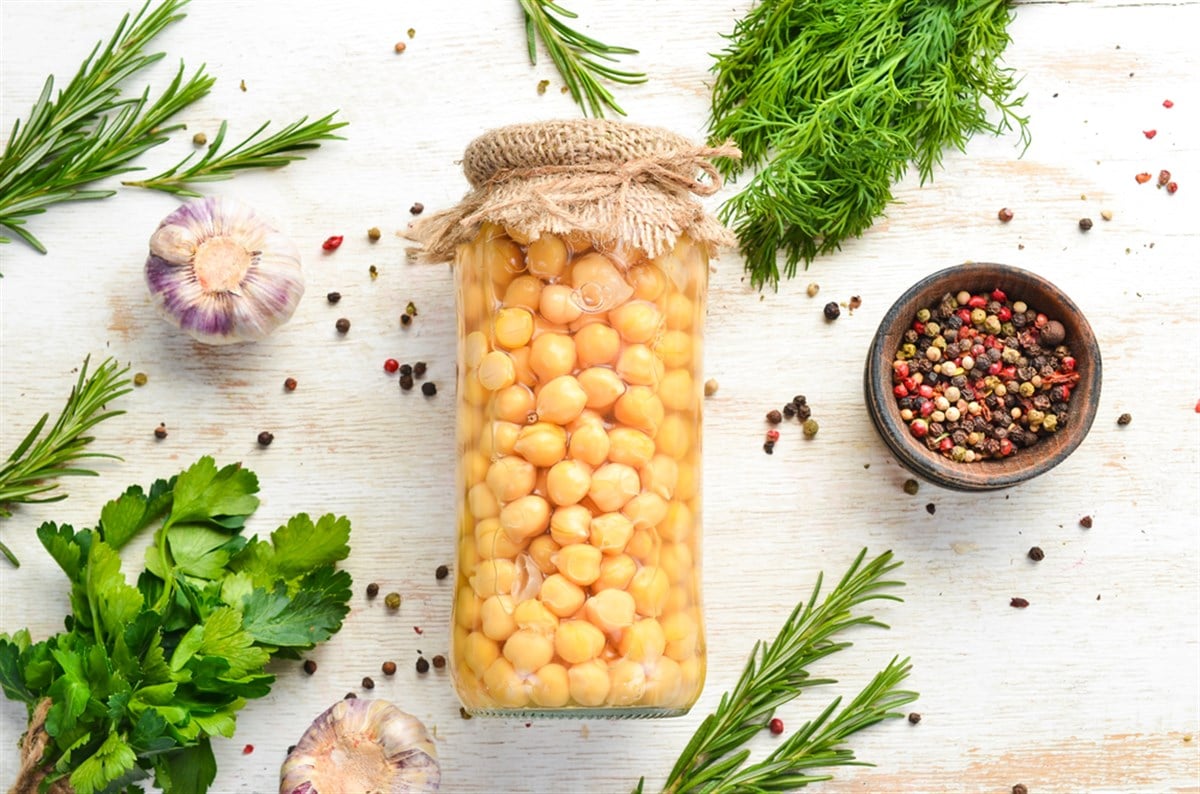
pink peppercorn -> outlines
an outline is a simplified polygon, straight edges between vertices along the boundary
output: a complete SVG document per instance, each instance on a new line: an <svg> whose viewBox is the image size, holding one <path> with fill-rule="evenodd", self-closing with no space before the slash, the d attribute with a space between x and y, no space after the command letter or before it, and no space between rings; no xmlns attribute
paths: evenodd
<svg viewBox="0 0 1200 794"><path fill-rule="evenodd" d="M784 729L784 724L781 718L772 718L769 723L769 729L772 734L779 735L783 733Z"/></svg>

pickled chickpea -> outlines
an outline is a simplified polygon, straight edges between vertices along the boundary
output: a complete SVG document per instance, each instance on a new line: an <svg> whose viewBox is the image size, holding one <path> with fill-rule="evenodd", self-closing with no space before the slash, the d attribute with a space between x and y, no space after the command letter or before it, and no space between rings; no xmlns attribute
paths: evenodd
<svg viewBox="0 0 1200 794"><path fill-rule="evenodd" d="M490 350L490 346L487 336L481 331L475 331L467 335L464 341L464 362L467 367L472 369L478 367L483 358Z"/></svg>
<svg viewBox="0 0 1200 794"><path fill-rule="evenodd" d="M637 614L647 617L657 617L661 614L668 594L669 586L668 577L661 567L653 566L647 566L640 569L633 578L627 591L634 597Z"/></svg>
<svg viewBox="0 0 1200 794"><path fill-rule="evenodd" d="M561 284L550 284L543 288L540 297L538 309L542 317L553 323L568 325L578 320L583 311L574 299L574 291L571 287Z"/></svg>
<svg viewBox="0 0 1200 794"><path fill-rule="evenodd" d="M510 539L515 543L521 543L545 531L549 527L550 507L545 498L532 494L514 500L503 507L499 514L500 524Z"/></svg>
<svg viewBox="0 0 1200 794"><path fill-rule="evenodd" d="M531 346L525 346L509 351L512 357L516 375L517 382L528 387L532 387L537 381L536 375L530 366L531 350Z"/></svg>
<svg viewBox="0 0 1200 794"><path fill-rule="evenodd" d="M671 583L676 583L683 581L694 568L694 557L689 543L666 543L661 547L659 565Z"/></svg>
<svg viewBox="0 0 1200 794"><path fill-rule="evenodd" d="M622 633L618 648L622 656L629 660L637 662L647 662L657 659L663 655L666 643L663 630L658 620L647 618L636 622Z"/></svg>
<svg viewBox="0 0 1200 794"><path fill-rule="evenodd" d="M611 364L616 358L620 349L620 337L617 331L606 325L598 323L594 323L582 327L574 333L574 338L578 363L582 367L590 367L603 364Z"/></svg>
<svg viewBox="0 0 1200 794"><path fill-rule="evenodd" d="M644 695L646 684L645 670L642 664L632 661L622 660L613 664L610 669L610 686L607 701L612 706L628 706L637 703Z"/></svg>
<svg viewBox="0 0 1200 794"><path fill-rule="evenodd" d="M468 635L462 649L463 653L463 660L470 669L477 675L482 675L488 668L500 655L499 644L485 636L482 632L474 631Z"/></svg>
<svg viewBox="0 0 1200 794"><path fill-rule="evenodd" d="M692 695L699 692L705 673L705 662L702 656L694 655L684 660L677 660L680 664L682 690Z"/></svg>
<svg viewBox="0 0 1200 794"><path fill-rule="evenodd" d="M552 466L566 456L566 432L559 426L545 422L538 422L521 429L513 450L535 466L544 468Z"/></svg>
<svg viewBox="0 0 1200 794"><path fill-rule="evenodd" d="M508 349L519 348L528 344L532 336L534 328L534 318L532 312L523 307L502 308L497 312L493 325L493 335L497 344Z"/></svg>
<svg viewBox="0 0 1200 794"><path fill-rule="evenodd" d="M513 560L525 547L523 543L514 543L508 536L501 526L498 518L490 518L477 522L474 533L478 557L482 560L487 560L498 558Z"/></svg>
<svg viewBox="0 0 1200 794"><path fill-rule="evenodd" d="M663 361L647 346L643 344L629 344L622 349L615 367L616 373L627 383L631 385L650 386L658 386L664 374L664 368Z"/></svg>
<svg viewBox="0 0 1200 794"><path fill-rule="evenodd" d="M563 460L551 467L547 475L546 492L551 502L560 506L574 505L588 494L591 483L592 467L583 462L574 460Z"/></svg>
<svg viewBox="0 0 1200 794"><path fill-rule="evenodd" d="M543 575L554 574L557 569L555 558L561 547L548 535L543 535L533 539L529 546L528 551L534 563Z"/></svg>
<svg viewBox="0 0 1200 794"><path fill-rule="evenodd" d="M657 336L664 323L664 318L655 305L649 301L633 300L609 311L610 324L627 343L648 343Z"/></svg>
<svg viewBox="0 0 1200 794"><path fill-rule="evenodd" d="M607 666L602 660L593 659L580 664L573 665L568 672L570 696L576 702L585 707L593 707L602 705L607 699L610 688L610 680Z"/></svg>
<svg viewBox="0 0 1200 794"><path fill-rule="evenodd" d="M480 482L469 489L467 498L469 511L476 520L498 516L500 508L496 498L486 483Z"/></svg>
<svg viewBox="0 0 1200 794"><path fill-rule="evenodd" d="M661 620L662 629L666 643L664 650L665 655L678 661L686 660L696 654L699 638L699 629L695 618L686 611L668 615Z"/></svg>
<svg viewBox="0 0 1200 794"><path fill-rule="evenodd" d="M599 592L588 598L584 607L588 620L599 629L607 634L611 634L631 626L634 621L636 608L633 596L624 591L612 589Z"/></svg>
<svg viewBox="0 0 1200 794"><path fill-rule="evenodd" d="M695 406L697 397L693 377L688 369L669 369L664 375L659 384L659 395L665 407L670 410L684 412L691 411Z"/></svg>
<svg viewBox="0 0 1200 794"><path fill-rule="evenodd" d="M529 273L542 279L551 279L560 277L566 268L568 254L566 245L562 239L552 234L544 233L539 237L530 243L526 251L526 262Z"/></svg>
<svg viewBox="0 0 1200 794"><path fill-rule="evenodd" d="M476 627L480 617L481 601L475 594L473 588L467 585L462 585L458 589L455 601L454 613L457 626L470 631Z"/></svg>
<svg viewBox="0 0 1200 794"><path fill-rule="evenodd" d="M610 439L602 424L590 424L572 432L570 440L568 454L570 458L581 461L595 467L603 463L607 458L610 452Z"/></svg>
<svg viewBox="0 0 1200 794"><path fill-rule="evenodd" d="M558 572L574 583L585 587L591 585L599 578L601 561L603 557L601 550L588 544L572 544L560 549L556 556L555 562Z"/></svg>
<svg viewBox="0 0 1200 794"><path fill-rule="evenodd" d="M517 604L513 613L513 617L517 626L522 629L530 629L551 634L557 630L559 618L550 611L541 601L534 599L528 599Z"/></svg>
<svg viewBox="0 0 1200 794"><path fill-rule="evenodd" d="M552 574L543 581L538 598L552 614L560 618L568 617L575 614L584 604L587 597L585 591L579 586L570 581L560 574Z"/></svg>
<svg viewBox="0 0 1200 794"><path fill-rule="evenodd" d="M515 423L506 421L492 422L492 444L491 449L486 451L491 456L502 456L512 454L522 426Z"/></svg>
<svg viewBox="0 0 1200 794"><path fill-rule="evenodd" d="M623 274L608 257L599 253L591 253L583 256L575 261L571 269L571 282L585 311L607 311L624 303L632 295L633 289L626 280Z"/></svg>
<svg viewBox="0 0 1200 794"><path fill-rule="evenodd" d="M685 458L693 446L694 423L678 413L672 413L664 418L655 437L655 441L658 451L677 459Z"/></svg>
<svg viewBox="0 0 1200 794"><path fill-rule="evenodd" d="M661 269L652 264L641 264L631 268L628 274L628 279L634 288L634 297L641 300L650 301L658 301L666 287L666 279Z"/></svg>
<svg viewBox="0 0 1200 794"><path fill-rule="evenodd" d="M516 381L516 371L514 361L510 355L502 351L492 351L484 356L476 373L479 383L483 388L493 392L512 386Z"/></svg>
<svg viewBox="0 0 1200 794"><path fill-rule="evenodd" d="M581 386L587 394L587 408L599 411L607 411L625 391L626 385L614 371L606 367L591 367L580 372L577 378Z"/></svg>
<svg viewBox="0 0 1200 794"><path fill-rule="evenodd" d="M536 405L536 399L533 391L524 385L518 384L502 388L495 392L491 410L496 419L519 425L526 424L530 413L534 412Z"/></svg>
<svg viewBox="0 0 1200 794"><path fill-rule="evenodd" d="M634 496L640 492L640 479L636 470L626 464L608 463L596 469L592 476L588 495L600 510L607 513L618 511Z"/></svg>
<svg viewBox="0 0 1200 794"><path fill-rule="evenodd" d="M468 487L485 480L489 466L488 458L479 450L472 450L463 455L461 462L461 470L465 481Z"/></svg>
<svg viewBox="0 0 1200 794"><path fill-rule="evenodd" d="M559 377L567 375L574 371L576 362L576 346L574 340L568 335L560 333L544 333L533 341L530 354L529 365L540 381L547 382Z"/></svg>
<svg viewBox="0 0 1200 794"><path fill-rule="evenodd" d="M644 696L645 702L649 705L665 707L682 705L683 700L682 675L678 662L668 656L662 656L647 666L646 681Z"/></svg>
<svg viewBox="0 0 1200 794"><path fill-rule="evenodd" d="M485 246L483 254L483 264L493 284L502 289L506 287L525 267L524 260L521 250L515 243L502 237L495 237Z"/></svg>
<svg viewBox="0 0 1200 794"><path fill-rule="evenodd" d="M494 698L498 705L509 708L518 708L526 705L528 698L524 680L515 670L513 665L506 658L498 658L489 666L483 675L483 682L489 694Z"/></svg>
<svg viewBox="0 0 1200 794"><path fill-rule="evenodd" d="M685 331L691 328L694 322L695 308L690 300L684 295L677 293L671 293L666 297L665 318L666 327L671 330Z"/></svg>
<svg viewBox="0 0 1200 794"><path fill-rule="evenodd" d="M692 354L692 337L682 330L668 330L654 345L655 352L659 355L666 366L673 368L684 367L690 365Z"/></svg>
<svg viewBox="0 0 1200 794"><path fill-rule="evenodd" d="M626 589L638 570L637 564L632 557L627 554L618 554L614 555L604 555L600 565L599 577L591 584L593 592L598 592L608 589Z"/></svg>
<svg viewBox="0 0 1200 794"><path fill-rule="evenodd" d="M629 519L634 527L638 529L645 529L657 526L666 516L668 504L666 500L654 493L641 493L634 497L623 507L621 512Z"/></svg>
<svg viewBox="0 0 1200 794"><path fill-rule="evenodd" d="M509 594L491 596L484 600L480 610L480 616L482 623L481 629L484 635L499 642L506 640L516 631L517 627L512 615L513 609L513 599Z"/></svg>
<svg viewBox="0 0 1200 794"><path fill-rule="evenodd" d="M560 708L566 705L570 700L568 671L563 665L556 663L550 663L539 669L536 673L530 689L530 699L538 706L544 708Z"/></svg>
<svg viewBox="0 0 1200 794"><path fill-rule="evenodd" d="M589 509L576 503L571 505L557 508L551 516L550 527L550 534L553 540L561 546L566 546L570 544L586 543L589 537L592 515Z"/></svg>
<svg viewBox="0 0 1200 794"><path fill-rule="evenodd" d="M683 502L676 500L668 504L667 514L659 525L658 530L664 541L677 542L686 540L690 537L693 526L693 517L690 508Z"/></svg>
<svg viewBox="0 0 1200 794"><path fill-rule="evenodd" d="M625 548L625 552L635 561L644 565L656 565L658 559L659 543L656 530L648 529L636 529Z"/></svg>
<svg viewBox="0 0 1200 794"><path fill-rule="evenodd" d="M512 665L515 670L521 673L529 673L547 664L554 658L554 643L546 634L530 629L521 629L514 632L503 644L503 655Z"/></svg>
<svg viewBox="0 0 1200 794"><path fill-rule="evenodd" d="M679 465L672 457L662 454L657 454L640 469L640 480L643 491L656 494L665 499L670 499L674 493L679 475Z"/></svg>
<svg viewBox="0 0 1200 794"><path fill-rule="evenodd" d="M530 275L523 275L514 279L506 288L503 301L504 307L525 307L532 311L537 311L539 307L541 294L543 286L541 280Z"/></svg>
<svg viewBox="0 0 1200 794"><path fill-rule="evenodd" d="M555 378L542 386L537 394L536 409L540 419L560 425L568 424L579 416L586 406L587 394L576 378L570 375L565 375Z"/></svg>
<svg viewBox="0 0 1200 794"><path fill-rule="evenodd" d="M664 608L664 614L669 615L677 613L690 608L693 601L690 576L684 578L681 582L673 585L670 590Z"/></svg>
<svg viewBox="0 0 1200 794"><path fill-rule="evenodd" d="M471 582L476 594L481 598L485 599L493 595L510 593L516 574L516 567L512 560L498 558L482 561L477 568Z"/></svg>
<svg viewBox="0 0 1200 794"><path fill-rule="evenodd" d="M487 483L500 502L507 503L533 492L537 474L537 468L519 456L507 456L493 462L488 470L486 478Z"/></svg>
<svg viewBox="0 0 1200 794"><path fill-rule="evenodd" d="M593 624L585 620L565 620L559 623L554 639L554 647L559 657L571 664L579 664L599 656L606 643L605 635Z"/></svg>
<svg viewBox="0 0 1200 794"><path fill-rule="evenodd" d="M503 231L511 240L525 247L538 238L538 234L533 232L526 232L510 226L504 226Z"/></svg>
<svg viewBox="0 0 1200 794"><path fill-rule="evenodd" d="M614 405L614 414L617 420L623 424L643 431L652 436L656 434L664 416L663 404L653 389L647 386L630 386Z"/></svg>
<svg viewBox="0 0 1200 794"><path fill-rule="evenodd" d="M697 492L697 480L695 467L689 462L684 460L678 462L678 472L675 489L674 498L684 501L688 501L694 498Z"/></svg>
<svg viewBox="0 0 1200 794"><path fill-rule="evenodd" d="M655 453L655 442L651 437L639 430L632 428L618 426L609 431L610 448L608 457L610 461L639 469L649 462Z"/></svg>

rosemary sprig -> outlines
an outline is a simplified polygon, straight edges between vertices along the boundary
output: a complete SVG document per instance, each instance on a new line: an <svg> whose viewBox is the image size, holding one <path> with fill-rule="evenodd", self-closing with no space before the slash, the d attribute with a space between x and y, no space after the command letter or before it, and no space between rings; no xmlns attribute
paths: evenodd
<svg viewBox="0 0 1200 794"><path fill-rule="evenodd" d="M1019 127L1022 143L1028 144L1027 119L1019 114L1024 97L1012 98L1018 84L1011 69L1000 66L1013 13L1007 0L975 0L969 3L930 3L923 0L811 0L802 3L762 0L734 28L727 47L716 58L710 129L713 140L734 140L743 153L741 161L723 160L720 167L728 177L756 167L757 175L721 209L722 219L735 228L752 282L758 287L794 276L799 265L838 249L844 240L861 235L894 199L890 187L915 163L923 183L931 179L947 147L964 150L970 137L979 132L998 134ZM782 275L777 253L784 253Z"/></svg>
<svg viewBox="0 0 1200 794"><path fill-rule="evenodd" d="M143 180L122 182L126 185L163 191L181 197L198 197L200 194L188 188L186 184L231 179L239 170L286 166L289 162L305 159L295 152L317 148L322 140L345 140L332 132L347 126L347 122L333 122L334 112L311 123L304 117L263 140L256 140L271 122L264 123L247 138L226 152L219 151L227 130L227 123L223 121L214 140L202 158L186 168L193 155L189 156L175 166L154 177Z"/></svg>
<svg viewBox="0 0 1200 794"><path fill-rule="evenodd" d="M96 472L71 464L86 458L104 458L120 460L118 456L85 450L94 438L86 433L98 423L124 413L119 410L108 410L106 404L130 391L129 367L120 368L114 359L106 359L89 377L88 373L89 355L81 366L77 381L55 423L44 433L50 414L44 414L10 455L0 470L0 519L12 516L8 505L55 502L66 498L66 494L45 495L59 486L50 480L65 476L97 476ZM0 552L16 567L19 562L9 548L0 541Z"/></svg>
<svg viewBox="0 0 1200 794"><path fill-rule="evenodd" d="M618 62L615 56L637 54L638 50L605 44L571 27L564 19L577 19L579 15L551 0L518 0L525 15L528 50L531 64L537 63L537 40L541 39L550 57L566 84L572 98L587 114L597 118L603 117L605 107L623 116L626 112L617 104L611 92L599 81L604 80L627 85L644 83L647 78L644 73L620 70L607 64Z"/></svg>
<svg viewBox="0 0 1200 794"><path fill-rule="evenodd" d="M744 745L767 727L777 708L799 696L805 689L834 682L833 678L811 678L810 665L853 644L848 641L835 641L832 637L854 626L887 626L869 615L855 614L856 608L872 600L902 600L886 591L903 583L885 578L900 565L889 551L864 564L867 550L863 549L835 588L823 600L819 600L823 576L819 576L808 601L799 603L771 642L757 642L733 691L725 693L715 711L705 718L681 754L663 786L666 794L704 794L785 791L831 777L827 774L811 774L808 769L861 764L844 744L852 734L888 718L900 716L899 708L916 699L917 695L897 688L911 670L907 660L894 660L848 705L839 712L840 699L833 701L819 716L804 725L761 762L745 766L751 752ZM644 778L634 792L643 792Z"/></svg>
<svg viewBox="0 0 1200 794"><path fill-rule="evenodd" d="M151 11L149 0L132 19L127 12L103 50L99 42L70 82L54 97L54 76L49 76L25 123L17 119L0 158L0 225L43 254L46 247L25 227L28 218L44 213L50 207L61 202L102 199L115 194L113 190L81 190L84 185L133 170L130 161L145 151L167 141L167 134L183 126L166 124L180 110L207 95L215 79L205 74L203 66L185 81L183 65L159 98L151 103L148 90L135 98L122 97L119 83L159 61L164 53L144 54L144 47L167 26L185 16L180 10L189 0L166 0ZM0 243L11 242L11 237L0 234Z"/></svg>

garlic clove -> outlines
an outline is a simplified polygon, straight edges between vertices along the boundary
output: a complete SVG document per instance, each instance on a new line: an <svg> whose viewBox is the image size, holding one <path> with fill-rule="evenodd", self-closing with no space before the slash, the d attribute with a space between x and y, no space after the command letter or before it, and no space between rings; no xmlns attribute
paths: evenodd
<svg viewBox="0 0 1200 794"><path fill-rule="evenodd" d="M439 791L441 774L435 746L421 721L386 701L353 698L337 702L316 718L284 762L281 771L280 794L421 794Z"/></svg>
<svg viewBox="0 0 1200 794"><path fill-rule="evenodd" d="M226 344L263 339L292 316L305 290L298 248L247 204L225 197L208 197L187 202L164 219L150 239L150 252L145 264L145 278L157 310L167 321L206 344Z"/></svg>

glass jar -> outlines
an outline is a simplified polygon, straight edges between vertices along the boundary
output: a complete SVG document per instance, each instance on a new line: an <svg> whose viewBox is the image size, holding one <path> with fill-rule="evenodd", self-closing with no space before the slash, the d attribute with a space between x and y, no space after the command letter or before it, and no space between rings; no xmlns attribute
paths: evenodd
<svg viewBox="0 0 1200 794"><path fill-rule="evenodd" d="M702 691L706 661L700 582L702 339L710 241L680 233L658 254L588 228L539 230L536 217L521 229L485 218L472 238L457 245L453 261L458 309L458 539L450 664L455 688L467 711L475 715L613 717L675 716L686 713Z"/></svg>

